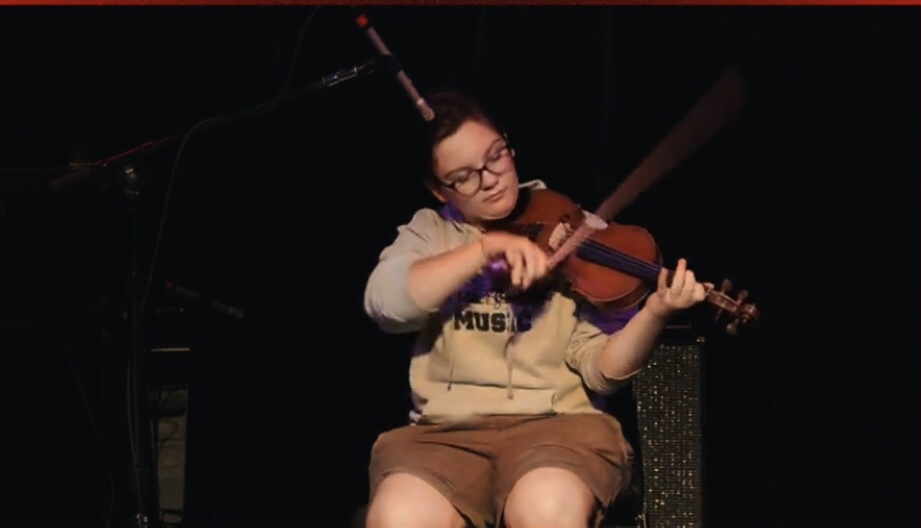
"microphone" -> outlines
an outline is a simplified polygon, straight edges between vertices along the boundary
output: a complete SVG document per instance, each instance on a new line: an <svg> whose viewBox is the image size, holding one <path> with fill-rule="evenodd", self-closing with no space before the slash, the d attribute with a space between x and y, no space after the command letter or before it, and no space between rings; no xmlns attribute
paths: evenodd
<svg viewBox="0 0 921 528"><path fill-rule="evenodd" d="M366 34L384 61L395 75L402 86L421 114L424 120L431 121L434 117L434 111L430 108L428 104L415 88L410 80L403 70L402 67L383 42L365 15L357 7L352 7L352 10L355 15L355 22Z"/></svg>

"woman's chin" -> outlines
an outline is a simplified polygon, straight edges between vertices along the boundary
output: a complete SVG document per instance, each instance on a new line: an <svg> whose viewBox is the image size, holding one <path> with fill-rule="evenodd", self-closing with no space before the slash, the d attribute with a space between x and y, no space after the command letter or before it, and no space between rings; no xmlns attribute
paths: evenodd
<svg viewBox="0 0 921 528"><path fill-rule="evenodd" d="M509 193L499 201L493 203L483 204L482 217L488 220L497 220L505 218L514 210L515 204L515 197Z"/></svg>

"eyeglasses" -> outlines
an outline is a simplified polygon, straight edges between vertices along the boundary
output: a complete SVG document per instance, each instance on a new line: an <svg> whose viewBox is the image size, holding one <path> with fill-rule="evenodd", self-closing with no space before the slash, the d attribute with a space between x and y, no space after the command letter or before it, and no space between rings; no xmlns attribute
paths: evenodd
<svg viewBox="0 0 921 528"><path fill-rule="evenodd" d="M507 143L503 142L500 147L488 157L486 161L479 169L460 169L449 173L445 176L450 179L450 183L442 183L443 186L450 188L460 195L471 197L481 189L483 172L487 171L495 175L500 176L511 168L514 152Z"/></svg>

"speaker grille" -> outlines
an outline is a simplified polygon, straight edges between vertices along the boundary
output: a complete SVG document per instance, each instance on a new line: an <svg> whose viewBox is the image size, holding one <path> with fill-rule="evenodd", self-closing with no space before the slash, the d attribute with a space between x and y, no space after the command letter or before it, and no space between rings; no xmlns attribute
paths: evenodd
<svg viewBox="0 0 921 528"><path fill-rule="evenodd" d="M651 528L699 528L702 524L703 511L701 425L701 344L660 344L646 368L635 379L634 389L637 406L637 425L640 436L643 478L644 516L646 524Z"/></svg>

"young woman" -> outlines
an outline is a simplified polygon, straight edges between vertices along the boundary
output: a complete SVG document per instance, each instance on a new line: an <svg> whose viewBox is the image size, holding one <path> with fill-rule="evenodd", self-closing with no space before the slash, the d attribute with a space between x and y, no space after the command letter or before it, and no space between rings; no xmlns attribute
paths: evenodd
<svg viewBox="0 0 921 528"><path fill-rule="evenodd" d="M609 394L643 368L670 314L704 300L705 291L681 259L670 287L661 276L658 287L639 308L623 311L611 327L588 317L584 302L544 280L548 273L547 255L526 237L485 229L491 223L511 214L523 193L546 187L541 181L520 182L514 163L514 152L503 134L477 105L456 94L439 94L428 99L437 117L432 121L427 186L444 205L440 210L421 208L408 223L399 227L396 239L383 250L366 286L364 307L385 332L419 332L409 372L414 405L410 423L380 435L372 449L370 469L371 500L366 519L367 528L425 528L475 526L582 528L599 525L609 504L629 482L632 451L617 420L593 404L592 396ZM519 299L509 299L487 271L493 261L505 261L512 286L525 293Z"/></svg>

